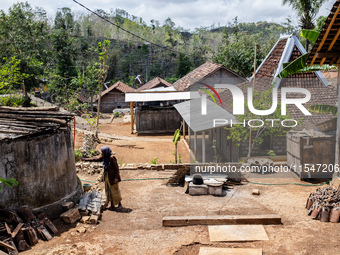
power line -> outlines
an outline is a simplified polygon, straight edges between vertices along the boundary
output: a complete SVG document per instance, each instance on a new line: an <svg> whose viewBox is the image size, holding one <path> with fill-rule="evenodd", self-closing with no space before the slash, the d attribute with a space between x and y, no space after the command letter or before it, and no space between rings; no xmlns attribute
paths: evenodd
<svg viewBox="0 0 340 255"><path fill-rule="evenodd" d="M176 53L185 55L189 56L189 55L175 50L166 46L155 43L148 40L139 36L124 28L112 22L106 18L93 11L87 7L75 0L73 0L73 1L93 14L97 16L103 20L113 25L127 33L135 37L151 44L152 45L168 50Z"/></svg>

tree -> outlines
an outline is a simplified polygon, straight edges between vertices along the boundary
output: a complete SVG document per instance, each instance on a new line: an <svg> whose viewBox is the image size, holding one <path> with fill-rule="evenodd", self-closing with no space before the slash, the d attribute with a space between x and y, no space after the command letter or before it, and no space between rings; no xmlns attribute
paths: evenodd
<svg viewBox="0 0 340 255"><path fill-rule="evenodd" d="M22 83L23 79L27 78L30 76L20 72L20 67L19 69L20 61L13 57L9 60L5 57L4 59L5 63L1 66L0 71L0 92L3 93L7 93L15 86Z"/></svg>
<svg viewBox="0 0 340 255"><path fill-rule="evenodd" d="M175 71L175 76L178 78L180 78L184 76L191 71L192 63L189 57L183 54L180 54L177 60L177 67Z"/></svg>
<svg viewBox="0 0 340 255"><path fill-rule="evenodd" d="M109 44L110 46L110 41L105 39L103 43L99 42L98 45L99 55L99 59L100 65L98 73L98 83L99 87L97 113L96 132L96 136L98 136L98 132L99 118L100 112L101 94L103 85L106 79L109 66L107 65L106 64L106 60L108 52Z"/></svg>
<svg viewBox="0 0 340 255"><path fill-rule="evenodd" d="M298 14L300 20L300 24L301 29L307 29L311 30L315 28L314 22L316 16L319 11L319 10L323 3L324 3L328 0L283 0L282 3L284 5L290 5ZM308 51L309 44L309 40L307 40L306 43L306 51Z"/></svg>
<svg viewBox="0 0 340 255"><path fill-rule="evenodd" d="M290 119L289 115L281 115L281 103L278 101L276 109L272 114L266 115L255 115L249 111L246 111L244 115L238 115L236 118L238 122L243 124L236 124L231 127L227 128L230 132L228 139L231 139L239 145L240 145L241 141L247 140L251 137L252 142L248 154L248 159L255 144L256 143L260 144L264 141L264 137L271 135L284 136L290 129L281 125L281 121L288 119ZM253 92L253 105L255 109L260 110L267 110L271 108L272 104L272 98L273 86L267 90L260 93L256 91ZM244 121L247 123L249 120L253 120L251 124L253 127L243 125ZM245 100L245 109L248 104L247 100ZM252 134L250 135L250 131ZM255 136L253 135L255 132Z"/></svg>
<svg viewBox="0 0 340 255"><path fill-rule="evenodd" d="M29 87L37 86L38 82L35 78L42 73L43 67L47 57L45 46L47 35L47 23L46 12L42 9L37 8L33 10L27 1L26 3L16 3L10 8L7 15L3 10L0 10L0 55L4 57L16 57L16 59L20 60L20 71L31 75L25 78L23 82L23 89L25 93Z"/></svg>
<svg viewBox="0 0 340 255"><path fill-rule="evenodd" d="M72 35L74 24L73 16L69 8L63 8L57 11L55 19L55 24L54 26L55 30L51 35L53 47L53 59L55 62L55 74L65 80L65 86L69 87L70 84L73 77L77 75L75 64L76 52L76 48L73 43L74 41Z"/></svg>

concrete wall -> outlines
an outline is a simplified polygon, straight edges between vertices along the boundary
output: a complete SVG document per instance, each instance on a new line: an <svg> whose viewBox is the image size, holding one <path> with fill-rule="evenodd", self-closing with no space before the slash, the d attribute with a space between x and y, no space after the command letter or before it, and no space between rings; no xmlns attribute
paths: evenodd
<svg viewBox="0 0 340 255"><path fill-rule="evenodd" d="M114 109L119 108L128 108L130 107L130 103L129 102L125 102L125 93L119 91L115 89L114 89L102 97L101 101L100 110L101 112L106 113L112 113Z"/></svg>
<svg viewBox="0 0 340 255"><path fill-rule="evenodd" d="M46 206L53 204L60 210L60 205L55 204L64 199L70 201L75 197L79 196L81 192L81 186L77 178L75 166L75 160L71 135L71 128L57 130L51 134L46 134L28 138L22 138L10 140L0 140L0 176L6 178L14 178L19 182L18 186L10 188L2 185L3 190L0 193L0 205L4 205L14 209L23 205L28 205L31 209L38 208L42 209ZM50 211L48 214L53 215Z"/></svg>
<svg viewBox="0 0 340 255"><path fill-rule="evenodd" d="M175 132L175 130L180 128L182 119L180 115L174 107L135 107L135 115L136 131L139 133L162 133Z"/></svg>

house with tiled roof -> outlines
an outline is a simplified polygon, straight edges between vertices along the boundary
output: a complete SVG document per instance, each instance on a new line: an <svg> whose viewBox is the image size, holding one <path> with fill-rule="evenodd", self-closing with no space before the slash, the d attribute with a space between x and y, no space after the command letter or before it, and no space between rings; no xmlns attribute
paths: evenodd
<svg viewBox="0 0 340 255"><path fill-rule="evenodd" d="M170 87L174 86L172 84L159 77L157 77L153 79L137 89L136 91L139 92L146 90L154 89L157 88Z"/></svg>
<svg viewBox="0 0 340 255"><path fill-rule="evenodd" d="M125 101L125 93L132 92L136 91L135 90L135 89L124 83L120 81L119 81L112 85L101 93L101 98L100 111L104 113L112 113L114 109L121 108L129 108L129 103ZM96 99L95 97L95 102L98 102L98 95Z"/></svg>
<svg viewBox="0 0 340 255"><path fill-rule="evenodd" d="M174 83L174 87L175 87L177 91L187 91L193 88L199 82L208 84L215 83L221 83L226 82L229 84L238 84L245 81L245 79L233 71L229 69L223 65L208 61L203 64L192 71Z"/></svg>

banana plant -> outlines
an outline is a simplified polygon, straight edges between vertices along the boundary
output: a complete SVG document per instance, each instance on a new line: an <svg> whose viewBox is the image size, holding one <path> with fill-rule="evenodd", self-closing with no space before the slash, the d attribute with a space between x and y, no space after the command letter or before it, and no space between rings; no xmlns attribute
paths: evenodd
<svg viewBox="0 0 340 255"><path fill-rule="evenodd" d="M335 66L324 65L320 66L316 65L311 66L306 64L309 54L310 53L306 53L291 62L283 64L283 70L279 73L278 78L282 79L294 74L319 71L327 71L333 69L337 69L337 67ZM301 36L311 41L316 42L317 39L320 33L312 30L302 30L300 36Z"/></svg>

